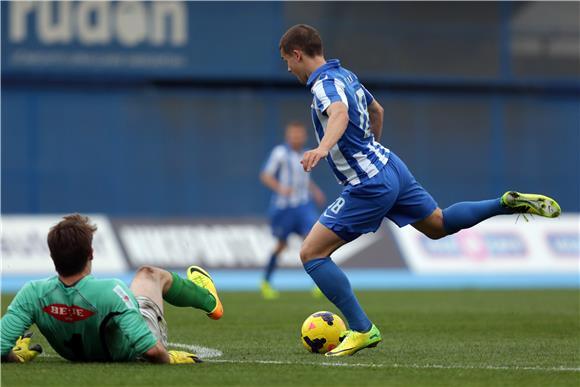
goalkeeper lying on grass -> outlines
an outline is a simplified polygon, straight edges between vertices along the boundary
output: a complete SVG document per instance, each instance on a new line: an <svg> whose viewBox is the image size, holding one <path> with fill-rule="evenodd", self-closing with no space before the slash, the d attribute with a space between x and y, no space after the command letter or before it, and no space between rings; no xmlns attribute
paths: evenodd
<svg viewBox="0 0 580 387"><path fill-rule="evenodd" d="M199 308L206 311L209 317L218 320L223 314L223 308L211 278L203 269L193 266L187 270L188 280L157 267L143 266L138 270L129 288L119 279L96 279L90 274L93 260L92 237L97 228L90 224L88 218L77 214L67 216L50 230L47 238L51 256L58 275L48 279L29 282L18 292L1 321L1 360L24 363L32 360L43 351L39 345L30 345L31 335L26 331L34 322L53 348L63 357L72 361L124 361L143 360L153 363L183 364L201 362L197 356L188 352L167 350L167 329L163 313L163 299L174 306Z"/></svg>

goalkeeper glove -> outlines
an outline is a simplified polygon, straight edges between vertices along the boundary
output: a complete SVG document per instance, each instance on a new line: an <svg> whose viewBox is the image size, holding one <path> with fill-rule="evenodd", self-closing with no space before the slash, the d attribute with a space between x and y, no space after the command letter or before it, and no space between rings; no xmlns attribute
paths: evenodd
<svg viewBox="0 0 580 387"><path fill-rule="evenodd" d="M195 355L187 352L181 351L170 350L168 353L170 360L170 364L187 364L200 363L203 361Z"/></svg>
<svg viewBox="0 0 580 387"><path fill-rule="evenodd" d="M38 344L30 345L31 338L33 334L32 332L27 332L22 336L18 338L15 345L12 350L13 353L19 361L19 362L24 363L29 362L35 359L39 354L43 352L42 347Z"/></svg>

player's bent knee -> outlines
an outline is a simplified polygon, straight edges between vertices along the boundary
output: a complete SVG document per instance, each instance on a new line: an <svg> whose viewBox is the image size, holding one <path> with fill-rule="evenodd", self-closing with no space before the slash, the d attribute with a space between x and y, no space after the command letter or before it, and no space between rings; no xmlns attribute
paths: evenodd
<svg viewBox="0 0 580 387"><path fill-rule="evenodd" d="M287 243L284 241L279 241L275 249L275 253L278 254L279 254L287 247Z"/></svg>
<svg viewBox="0 0 580 387"><path fill-rule="evenodd" d="M430 216L423 220L415 223L412 226L429 238L435 240L440 239L448 235L447 231L445 230L443 218L443 214L440 208L436 208Z"/></svg>
<svg viewBox="0 0 580 387"><path fill-rule="evenodd" d="M437 240L447 236L447 234L444 230L434 229L432 230L430 230L423 232L427 237L433 240Z"/></svg>
<svg viewBox="0 0 580 387"><path fill-rule="evenodd" d="M303 245L300 250L300 251L299 255L302 263L306 263L306 262L311 259L309 258L310 256L307 249L303 248L305 247Z"/></svg>
<svg viewBox="0 0 580 387"><path fill-rule="evenodd" d="M308 244L304 243L303 244L300 250L300 258L303 264L313 259L320 258L320 256L317 256L317 254L315 250L311 248L312 247Z"/></svg>
<svg viewBox="0 0 580 387"><path fill-rule="evenodd" d="M307 243L303 243L300 252L300 258L303 264L311 260L325 257L330 256L331 250L313 246L312 244Z"/></svg>
<svg viewBox="0 0 580 387"><path fill-rule="evenodd" d="M143 265L138 268L135 277L139 277L137 276L151 278L153 279L159 276L159 269L155 267L147 265Z"/></svg>

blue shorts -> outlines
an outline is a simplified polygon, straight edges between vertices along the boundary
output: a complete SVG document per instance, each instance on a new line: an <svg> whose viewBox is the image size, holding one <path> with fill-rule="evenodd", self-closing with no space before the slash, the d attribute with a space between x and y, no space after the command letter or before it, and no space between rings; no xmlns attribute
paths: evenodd
<svg viewBox="0 0 580 387"><path fill-rule="evenodd" d="M385 166L377 175L358 185L345 188L340 197L323 212L319 219L320 223L324 225L346 241L352 241L362 234L377 231L385 217L402 227L424 219L431 215L438 205L430 194L417 182L403 161L391 152L388 162Z"/></svg>
<svg viewBox="0 0 580 387"><path fill-rule="evenodd" d="M272 234L279 240L285 241L291 233L295 233L304 237L308 234L318 217L318 212L312 203L308 203L297 207L281 209L274 209L271 214L271 222Z"/></svg>

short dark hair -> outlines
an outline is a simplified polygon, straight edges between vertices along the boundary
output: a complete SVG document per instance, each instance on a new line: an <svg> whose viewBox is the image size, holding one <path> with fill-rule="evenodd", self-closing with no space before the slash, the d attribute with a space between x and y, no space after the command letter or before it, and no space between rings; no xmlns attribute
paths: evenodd
<svg viewBox="0 0 580 387"><path fill-rule="evenodd" d="M51 257L54 263L57 273L62 276L69 276L77 274L83 271L87 262L92 255L92 245L93 233L98 229L95 225L89 223L89 218L78 214L73 214L63 217L63 220L51 228L47 237L47 241Z"/></svg>
<svg viewBox="0 0 580 387"><path fill-rule="evenodd" d="M315 28L305 24L298 24L288 29L282 37L279 46L284 53L289 54L296 49L303 51L307 55L311 57L323 55L323 48L321 36Z"/></svg>
<svg viewBox="0 0 580 387"><path fill-rule="evenodd" d="M286 125L286 128L291 127L301 127L305 128L306 127L304 123L300 121L296 120L291 120L293 121L289 121Z"/></svg>

